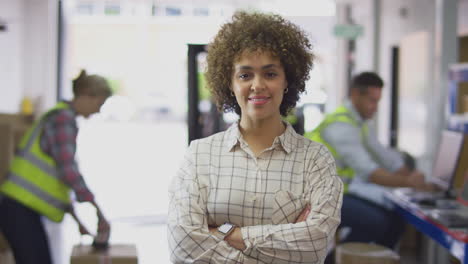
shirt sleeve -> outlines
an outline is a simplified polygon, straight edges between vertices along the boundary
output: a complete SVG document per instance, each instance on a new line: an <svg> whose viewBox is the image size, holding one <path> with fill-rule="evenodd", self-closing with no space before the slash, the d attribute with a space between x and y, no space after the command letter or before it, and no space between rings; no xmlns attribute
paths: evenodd
<svg viewBox="0 0 468 264"><path fill-rule="evenodd" d="M326 256L329 243L334 239L336 229L340 222L343 190L343 184L336 174L334 159L325 147L321 146L319 150L309 163L307 179L307 184L303 197L311 204L311 212L306 221L298 223L293 223L273 225L263 225L243 227L241 228L244 241L247 247L243 252L248 256L266 263L323 263Z"/></svg>
<svg viewBox="0 0 468 264"><path fill-rule="evenodd" d="M369 131L369 135L367 140L368 146L379 161L383 168L392 172L396 171L404 166L404 162L402 157L400 153L395 150L391 148L388 148L382 145L378 140L374 131L370 127Z"/></svg>
<svg viewBox="0 0 468 264"><path fill-rule="evenodd" d="M75 119L75 116L68 111L59 111L59 112L49 117L44 126L41 141L41 148L55 160L57 166L59 178L71 188L74 192L78 201L81 202L94 200L94 196L88 188L79 170L75 160L76 145L76 141L78 130Z"/></svg>
<svg viewBox="0 0 468 264"><path fill-rule="evenodd" d="M192 142L186 155L183 164L169 187L169 196L170 200L168 216L168 238L171 260L174 263L243 263L243 256L242 252L228 245L227 242L216 237L209 232L206 212L207 194L207 186L197 178L194 160L196 159L197 142Z"/></svg>
<svg viewBox="0 0 468 264"><path fill-rule="evenodd" d="M326 142L328 142L338 153L346 166L348 166L354 169L357 177L361 177L362 180L367 181L372 172L379 168L380 166L365 147L361 139L361 133L360 129L350 124L342 122L337 122L332 124L331 124L323 130L322 136Z"/></svg>

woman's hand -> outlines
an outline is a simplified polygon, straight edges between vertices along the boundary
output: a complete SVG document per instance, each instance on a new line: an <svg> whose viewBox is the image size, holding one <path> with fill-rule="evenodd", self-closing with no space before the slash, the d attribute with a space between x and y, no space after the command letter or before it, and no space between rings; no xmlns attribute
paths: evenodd
<svg viewBox="0 0 468 264"><path fill-rule="evenodd" d="M302 222L306 221L306 220L310 213L311 209L311 207L309 203L303 210L299 216L297 218L295 222L296 223Z"/></svg>
<svg viewBox="0 0 468 264"><path fill-rule="evenodd" d="M213 226L209 226L209 229L210 233L214 234L217 232L217 228L219 227Z"/></svg>
<svg viewBox="0 0 468 264"><path fill-rule="evenodd" d="M224 239L229 245L237 249L242 251L246 249L245 243L244 243L242 235L241 228L239 227L235 227L235 229L227 236Z"/></svg>
<svg viewBox="0 0 468 264"><path fill-rule="evenodd" d="M231 246L237 249L242 251L246 249L246 247L243 240L241 229L240 227L235 227L235 229L228 235L223 239ZM209 229L210 233L214 234L218 231L218 227L213 226L209 226Z"/></svg>

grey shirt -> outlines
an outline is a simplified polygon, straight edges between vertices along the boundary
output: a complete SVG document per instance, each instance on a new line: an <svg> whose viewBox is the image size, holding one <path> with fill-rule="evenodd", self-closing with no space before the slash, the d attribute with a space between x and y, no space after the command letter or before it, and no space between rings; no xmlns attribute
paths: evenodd
<svg viewBox="0 0 468 264"><path fill-rule="evenodd" d="M345 100L344 106L350 109L352 116L360 125L360 127L356 127L351 124L342 122L337 122L331 124L323 130L322 135L323 139L336 149L342 159L337 160L337 165L341 166L345 165L354 169L356 173L355 177L349 187L349 193L353 194L376 203L380 205L388 207L388 205L384 198L384 193L387 188L367 181L369 177L377 168L382 168L393 172L401 168L404 164L402 157L398 152L382 145L378 140L374 129L369 125L369 130L368 137L361 141L361 128L366 121L361 118L351 101Z"/></svg>

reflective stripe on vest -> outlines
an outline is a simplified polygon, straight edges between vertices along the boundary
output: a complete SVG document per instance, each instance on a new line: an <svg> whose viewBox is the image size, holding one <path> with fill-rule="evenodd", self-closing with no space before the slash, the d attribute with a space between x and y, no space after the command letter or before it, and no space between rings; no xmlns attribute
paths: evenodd
<svg viewBox="0 0 468 264"><path fill-rule="evenodd" d="M322 131L331 124L338 122L348 123L352 125L361 129L361 139L364 143L366 136L367 138L368 130L366 123L361 128L357 121L353 119L349 109L343 106L340 106L332 113L326 116L324 120L320 124L317 128L312 131L305 134L306 137L312 140L323 144L327 147L334 157L336 161L337 168L337 172L344 184L344 191L347 192L349 183L351 182L355 175L355 170L348 166L342 166L343 164L342 159L339 154L330 144L323 139L322 135Z"/></svg>
<svg viewBox="0 0 468 264"><path fill-rule="evenodd" d="M38 197L41 197L46 203L50 204L58 209L62 210L66 210L69 206L69 204L63 202L57 199L56 199L35 185L31 183L23 178L13 173L10 173L10 175L9 180L13 183L29 191L33 194Z"/></svg>
<svg viewBox="0 0 468 264"><path fill-rule="evenodd" d="M18 147L18 151L15 156L12 162L7 176L7 180L0 186L0 192L45 216L53 221L60 222L70 206L69 187L62 182L58 177L55 161L41 150L40 145L40 136L46 119L52 112L70 107L65 103L60 103L44 115L26 134L22 139Z"/></svg>

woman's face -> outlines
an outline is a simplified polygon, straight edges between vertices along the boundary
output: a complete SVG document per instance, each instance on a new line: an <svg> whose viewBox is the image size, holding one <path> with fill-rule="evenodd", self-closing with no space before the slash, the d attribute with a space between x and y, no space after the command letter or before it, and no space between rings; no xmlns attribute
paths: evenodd
<svg viewBox="0 0 468 264"><path fill-rule="evenodd" d="M241 109L241 119L247 119L250 121L258 121L272 118L275 119L280 117L280 107L287 84L285 72L279 58L274 57L268 52L258 52L243 52L240 59L234 62L232 81L232 90Z"/></svg>

